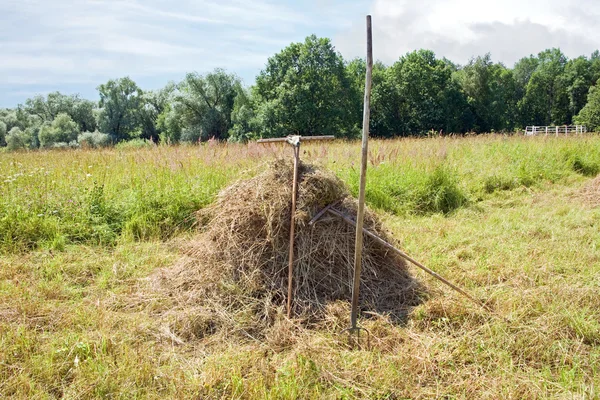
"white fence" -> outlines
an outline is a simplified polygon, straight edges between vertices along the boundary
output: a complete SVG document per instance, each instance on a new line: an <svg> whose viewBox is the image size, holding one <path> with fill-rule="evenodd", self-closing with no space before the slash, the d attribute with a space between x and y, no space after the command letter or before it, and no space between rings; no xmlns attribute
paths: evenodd
<svg viewBox="0 0 600 400"><path fill-rule="evenodd" d="M527 126L524 133L528 136L536 135L541 134L549 135L549 134L557 136L561 134L567 135L570 134L580 134L588 132L586 126L582 125L565 125L561 126Z"/></svg>

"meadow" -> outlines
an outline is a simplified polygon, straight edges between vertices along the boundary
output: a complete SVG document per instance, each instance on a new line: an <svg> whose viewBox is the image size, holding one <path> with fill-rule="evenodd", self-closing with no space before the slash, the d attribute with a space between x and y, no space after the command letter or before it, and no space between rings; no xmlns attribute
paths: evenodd
<svg viewBox="0 0 600 400"><path fill-rule="evenodd" d="M372 332L371 347L350 348L340 331L348 325L348 304L339 304L339 317L320 330L297 329L286 339L280 337L182 340L156 321L153 302L134 301L140 283L158 269L174 264L181 256L181 248L201 227L194 213L212 202L220 189L237 180L255 176L272 158L291 157L291 148L275 145L206 143L200 146L160 146L135 149L59 150L0 154L0 396L19 398L488 398L600 398L600 201L580 194L600 172L600 137L593 135L573 137L532 137L489 135L473 137L383 140L371 140L366 201L409 254L491 305L495 313L487 313L415 268L410 270L428 289L428 298L399 325L380 315L360 320ZM303 145L301 159L333 171L357 194L360 143L338 141L326 144Z"/></svg>

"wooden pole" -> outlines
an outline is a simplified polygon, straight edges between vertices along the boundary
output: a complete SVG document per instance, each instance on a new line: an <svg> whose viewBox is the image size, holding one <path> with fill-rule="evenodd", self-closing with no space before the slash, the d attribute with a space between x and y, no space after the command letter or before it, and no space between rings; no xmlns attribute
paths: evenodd
<svg viewBox="0 0 600 400"><path fill-rule="evenodd" d="M291 313L293 292L293 273L294 253L295 231L295 215L296 209L297 185L299 162L300 143L298 141L298 145L293 147L294 151L294 172L293 177L292 200L291 211L290 228L289 249L289 253L288 257L289 261L288 270L288 281L287 316L289 318L291 317Z"/></svg>
<svg viewBox="0 0 600 400"><path fill-rule="evenodd" d="M372 53L372 30L371 15L366 16L367 30L367 55L366 76L364 102L362 138L361 171L360 180L356 230L354 270L354 278L352 296L351 325L351 329L355 330L357 326L358 305L360 284L360 279L362 264L363 234L364 211L366 175L368 152L368 143L370 112L370 102L372 79L373 58Z"/></svg>

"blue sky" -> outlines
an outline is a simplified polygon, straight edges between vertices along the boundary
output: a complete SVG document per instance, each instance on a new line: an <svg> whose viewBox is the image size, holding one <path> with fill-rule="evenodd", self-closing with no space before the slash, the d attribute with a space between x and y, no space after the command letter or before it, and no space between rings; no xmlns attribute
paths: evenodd
<svg viewBox="0 0 600 400"><path fill-rule="evenodd" d="M130 76L144 89L160 88L170 80L179 81L186 72L196 71L202 73L221 67L238 74L249 86L270 57L293 41L301 41L310 33L332 38L334 45L347 59L364 53L364 15L373 14L375 57L389 64L408 51L420 48L428 48L459 63L466 63L472 56L491 52L493 59L511 65L520 57L551 47L559 47L570 57L589 54L600 45L600 6L596 0L505 0L501 1L459 0L367 0L349 1L333 0L283 1L261 0L246 1L234 0L0 0L0 107L12 107L30 97L56 90L66 93L79 93L86 98L97 99L96 87L112 78Z"/></svg>

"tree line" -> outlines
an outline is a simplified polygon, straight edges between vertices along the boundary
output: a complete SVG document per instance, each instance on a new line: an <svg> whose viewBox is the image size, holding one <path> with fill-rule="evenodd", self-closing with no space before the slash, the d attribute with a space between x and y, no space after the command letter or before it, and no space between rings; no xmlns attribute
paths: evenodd
<svg viewBox="0 0 600 400"><path fill-rule="evenodd" d="M134 139L170 143L203 141L212 138L220 140L245 141L261 137L276 137L290 134L313 135L331 135L350 138L360 135L366 63L363 59L344 60L327 38L306 37L304 42L292 44L270 58L252 86L246 88L236 75L219 69L204 75L189 72L180 83L169 83L160 90L144 91L129 77L111 80L98 86L99 102L57 92L31 98L13 109L0 110L0 145L11 149L26 148L78 146L98 147ZM582 124L593 130L600 128L600 93L596 85L600 76L600 52L569 59L558 49L554 48L520 59L512 69L491 60L490 54L473 58L462 67L427 50L411 51L390 66L376 61L373 72L370 131L372 136L383 137L453 133L511 132L527 125L549 125Z"/></svg>

